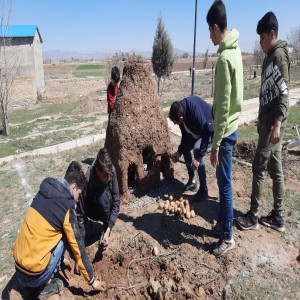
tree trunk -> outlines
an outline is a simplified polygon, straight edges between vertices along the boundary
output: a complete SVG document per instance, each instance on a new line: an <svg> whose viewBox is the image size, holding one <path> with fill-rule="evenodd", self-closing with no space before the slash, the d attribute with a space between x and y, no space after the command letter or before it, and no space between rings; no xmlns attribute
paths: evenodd
<svg viewBox="0 0 300 300"><path fill-rule="evenodd" d="M8 136L9 134L9 124L7 115L4 115L3 118L3 136Z"/></svg>
<svg viewBox="0 0 300 300"><path fill-rule="evenodd" d="M158 97L160 93L160 82L161 78L159 76L158 79Z"/></svg>

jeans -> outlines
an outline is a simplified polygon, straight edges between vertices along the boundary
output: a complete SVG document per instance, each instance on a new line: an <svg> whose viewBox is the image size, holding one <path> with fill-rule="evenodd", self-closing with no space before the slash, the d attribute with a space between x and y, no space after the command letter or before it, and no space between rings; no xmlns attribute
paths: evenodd
<svg viewBox="0 0 300 300"><path fill-rule="evenodd" d="M264 171L267 170L273 182L273 193L274 205L273 203L274 210L277 214L281 214L283 207L283 201L285 192L284 185L284 180L281 155L282 141L285 130L285 123L280 129L280 141L276 144L270 143L271 129L272 124L265 123L259 123L258 128L259 133L258 144L256 150L255 155L252 166L253 178L252 183L251 206L250 208L253 213L257 213L259 206L259 201L262 193L264 180Z"/></svg>
<svg viewBox="0 0 300 300"><path fill-rule="evenodd" d="M232 182L232 152L237 140L237 130L231 134L231 135L227 137L222 139L219 149L218 157L219 163L216 169L216 174L219 191L220 207L219 220L221 224L222 228L223 234L222 238L228 240L232 238L233 212L233 205Z"/></svg>
<svg viewBox="0 0 300 300"><path fill-rule="evenodd" d="M56 273L61 262L61 259L65 249L66 245L67 242L65 237L63 237L52 251L50 261L47 267L47 268L41 275L37 276L33 276L27 275L18 270L16 270L16 276L21 287L30 287L34 288L39 287L48 282L50 278L54 277L55 272Z"/></svg>
<svg viewBox="0 0 300 300"><path fill-rule="evenodd" d="M198 168L198 174L199 178L200 188L199 190L204 192L207 191L206 175L205 162L203 157L200 162L200 164ZM195 172L190 165L192 164L192 155L190 151L188 151L183 153L183 156L185 161L188 165L187 164L187 168L189 179L190 180L192 180L195 176ZM194 145L194 147L193 151L194 157L199 157L200 147L202 139L200 139L202 138L198 139ZM208 148L211 146L212 142L212 136L210 136L208 147Z"/></svg>

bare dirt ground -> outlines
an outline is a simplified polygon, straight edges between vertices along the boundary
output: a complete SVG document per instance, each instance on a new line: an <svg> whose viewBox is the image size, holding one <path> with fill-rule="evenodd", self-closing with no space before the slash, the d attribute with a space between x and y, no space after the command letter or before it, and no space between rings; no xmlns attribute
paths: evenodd
<svg viewBox="0 0 300 300"><path fill-rule="evenodd" d="M210 252L212 244L219 239L211 230L211 225L218 215L219 203L215 171L206 159L209 193L209 199L199 203L194 202L192 193L184 195L196 212L196 217L189 219L176 215L165 215L158 208L159 202L164 201L171 195L177 199L181 196L180 191L187 179L186 168L180 164L175 164L175 181L162 180L160 186L141 198L132 195L127 202L122 202L120 215L113 230L108 249L102 253L98 251L98 242L102 229L101 224L95 223L90 227L87 250L95 271L96 276L106 282L106 290L100 293L91 290L80 274L63 265L59 273L65 285L63 295L50 298L72 300L96 299L300 299L300 198L299 175L300 164L299 149L283 155L286 189L285 211L286 233L280 233L262 226L256 231L242 232L234 227L234 236L237 247L221 258L215 258ZM27 174L19 184L14 177L13 184L4 182L1 191L3 199L7 199L9 210L1 219L0 242L6 245L5 250L0 255L1 262L5 258L5 270L0 266L0 288L3 299L23 300L13 275L14 269L10 252L16 235L30 200L37 190L39 182L46 176L62 176L69 162L74 159L83 161L91 156L89 148L84 147L67 153L27 159L2 166L0 175L11 172L17 166L22 166L23 174ZM84 79L73 79L68 80L60 79L52 81L47 87L45 97L39 105L64 101L82 101L78 114L87 114L106 110L105 95L105 83L98 78L88 80ZM235 217L249 209L252 174L251 169L247 164L233 163L233 184ZM272 208L272 183L267 177L261 205L261 215L267 214ZM251 163L254 152L253 144L246 141L240 141L238 159ZM177 149L180 138L170 133L173 150ZM153 255L153 249L156 245L159 251L158 255ZM26 193L26 185L31 186L31 193ZM174 91L178 86L178 78L174 82ZM166 90L173 90L173 86L169 86ZM13 195L20 188L18 196ZM93 155L98 153L95 147Z"/></svg>
<svg viewBox="0 0 300 300"><path fill-rule="evenodd" d="M214 170L207 164L209 199L200 203L194 203L192 193L183 196L195 211L197 216L189 220L178 215L165 215L158 208L158 203L167 199L168 195L172 195L178 200L182 186L187 180L187 173L184 165L175 164L175 180L171 181L162 180L159 187L141 198L131 197L127 203L122 203L119 218L113 230L109 247L105 252L98 252L98 242L102 228L100 224L95 223L89 228L90 235L87 241L87 250L94 267L96 277L106 282L105 292L98 293L92 291L83 278L72 269L63 265L59 275L63 279L65 288L62 296L50 299L175 299L300 299L299 239L300 235L299 209L299 200L300 190L292 188L298 185L298 179L292 176L294 172L286 173L286 180L288 191L292 196L287 197L285 216L287 231L282 234L262 226L256 231L242 232L234 227L234 237L236 241L236 248L223 257L217 259L210 253L211 245L219 239L211 230L211 224L218 216L218 191ZM233 167L233 181L235 216L248 210L251 184L251 168L235 163ZM23 299L12 276L4 287L3 299ZM270 180L268 178L262 202L261 214L267 214L272 207ZM179 137L171 135L174 149L179 141ZM58 164L56 168L65 170L59 159L52 157ZM156 245L159 251L157 256L153 255L153 249ZM37 165L42 158L37 158L33 163ZM86 157L83 150L82 157ZM300 163L297 157L298 168ZM75 267L72 260L71 266Z"/></svg>

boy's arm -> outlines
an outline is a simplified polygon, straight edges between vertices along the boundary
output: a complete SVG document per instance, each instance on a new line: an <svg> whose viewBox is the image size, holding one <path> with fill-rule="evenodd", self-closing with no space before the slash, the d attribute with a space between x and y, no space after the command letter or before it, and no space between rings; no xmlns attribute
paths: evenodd
<svg viewBox="0 0 300 300"><path fill-rule="evenodd" d="M80 234L78 224L77 222L75 209L72 206L67 212L64 221L63 226L63 230L67 238L67 239L77 263L84 277L91 286L94 281L94 277L93 270L88 258L85 247L84 242Z"/></svg>
<svg viewBox="0 0 300 300"><path fill-rule="evenodd" d="M227 121L229 113L230 101L231 87L232 89L231 83L231 79L229 67L227 61L220 57L217 63L216 86L213 108L214 116L213 120L214 136L212 147L213 149L218 150L224 135L224 132L227 126Z"/></svg>
<svg viewBox="0 0 300 300"><path fill-rule="evenodd" d="M108 226L110 229L111 230L115 223L118 217L120 209L120 198L118 182L116 172L114 166L113 169L112 188L111 195L112 193L112 204L110 217L109 219Z"/></svg>
<svg viewBox="0 0 300 300"><path fill-rule="evenodd" d="M277 106L276 104L275 119L275 123L278 119L278 121L282 122L287 116L289 104L288 88L289 82L289 60L287 56L285 55L276 55L274 61L274 66L275 64L273 75L272 73L273 79L279 92Z"/></svg>

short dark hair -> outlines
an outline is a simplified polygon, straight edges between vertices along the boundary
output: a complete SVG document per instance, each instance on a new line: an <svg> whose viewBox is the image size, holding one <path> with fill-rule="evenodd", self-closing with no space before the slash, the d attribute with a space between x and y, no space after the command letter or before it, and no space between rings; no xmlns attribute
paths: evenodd
<svg viewBox="0 0 300 300"><path fill-rule="evenodd" d="M258 22L256 32L260 35L263 33L271 34L270 33L273 29L275 33L276 38L278 34L278 21L274 13L270 11L271 12L266 13Z"/></svg>
<svg viewBox="0 0 300 300"><path fill-rule="evenodd" d="M120 80L120 72L118 68L118 66L117 68L116 66L112 68L111 71L111 79L113 79L117 84Z"/></svg>
<svg viewBox="0 0 300 300"><path fill-rule="evenodd" d="M111 175L112 173L112 163L111 158L106 148L101 148L98 153L94 165L100 172L106 172Z"/></svg>
<svg viewBox="0 0 300 300"><path fill-rule="evenodd" d="M78 187L80 189L83 191L85 191L87 183L86 180L84 173L81 166L79 162L75 161L72 161L68 167L64 179L70 184L71 184L75 183Z"/></svg>
<svg viewBox="0 0 300 300"><path fill-rule="evenodd" d="M183 116L184 110L183 111L183 107L180 102L181 101L177 101L173 102L170 108L169 115L170 120L173 121L178 121L181 116Z"/></svg>
<svg viewBox="0 0 300 300"><path fill-rule="evenodd" d="M220 0L215 0L208 12L206 18L207 22L210 27L213 27L214 24L217 24L222 32L224 32L225 29L227 29L227 18L226 9L224 3Z"/></svg>

